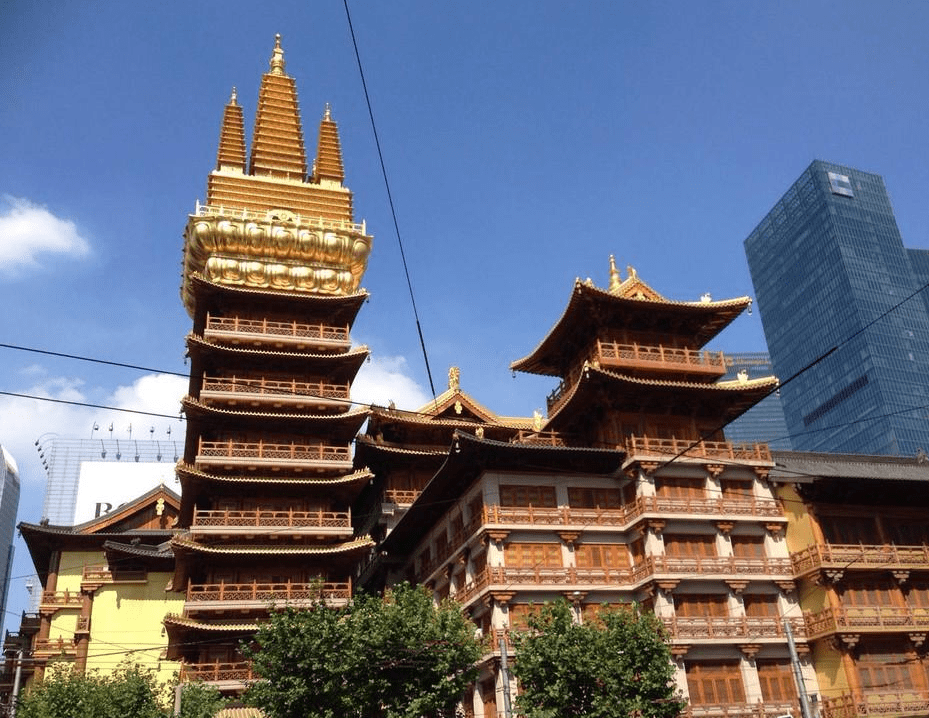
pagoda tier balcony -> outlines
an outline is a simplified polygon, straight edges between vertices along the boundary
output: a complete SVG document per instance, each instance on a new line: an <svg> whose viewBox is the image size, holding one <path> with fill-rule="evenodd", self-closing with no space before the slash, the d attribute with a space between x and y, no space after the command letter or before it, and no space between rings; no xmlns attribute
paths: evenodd
<svg viewBox="0 0 929 718"><path fill-rule="evenodd" d="M146 583L148 576L146 570L135 570L119 569L115 573L106 566L98 565L93 565L82 568L81 590L94 590L105 584L116 583Z"/></svg>
<svg viewBox="0 0 929 718"><path fill-rule="evenodd" d="M789 558L753 558L733 556L707 557L679 557L663 555L645 556L645 560L634 568L634 580L638 581L658 575L685 578L694 578L749 579L754 578L789 579L793 577L791 562Z"/></svg>
<svg viewBox="0 0 929 718"><path fill-rule="evenodd" d="M389 503L401 506L407 506L412 504L421 494L421 490L411 489L387 489L384 491L382 503Z"/></svg>
<svg viewBox="0 0 929 718"><path fill-rule="evenodd" d="M929 692L917 690L892 692L867 690L859 693L848 693L824 699L821 706L823 718L858 718L864 716L926 716L929 712Z"/></svg>
<svg viewBox="0 0 929 718"><path fill-rule="evenodd" d="M575 526L579 527L602 526L614 529L626 527L641 517L656 514L665 517L672 515L684 518L741 519L784 519L783 510L779 501L761 499L695 498L669 498L654 496L642 496L624 507L610 508L582 508L568 507L554 508L485 506L483 520L487 524L525 524L541 526Z"/></svg>
<svg viewBox="0 0 929 718"><path fill-rule="evenodd" d="M813 638L835 633L870 634L907 633L924 634L929 631L929 608L917 607L875 606L846 606L831 608L815 613L804 613L808 635Z"/></svg>
<svg viewBox="0 0 929 718"><path fill-rule="evenodd" d="M797 718L801 715L797 702L780 702L760 701L756 703L735 703L712 705L687 705L679 714L679 718L778 718L782 716L789 716Z"/></svg>
<svg viewBox="0 0 929 718"><path fill-rule="evenodd" d="M307 407L318 408L347 408L349 401L350 384L346 383L342 384L334 384L323 382L308 382L292 380L275 380L258 377L214 377L204 376L199 398L204 404L230 406L246 405L255 408L280 408L299 409Z"/></svg>
<svg viewBox="0 0 929 718"><path fill-rule="evenodd" d="M738 444L726 441L711 441L694 439L674 438L669 439L644 436L629 436L626 449L631 459L651 459L668 460L681 454L681 460L719 461L752 462L772 463L770 449L766 443L754 443Z"/></svg>
<svg viewBox="0 0 929 718"><path fill-rule="evenodd" d="M216 441L208 441L200 438L195 464L198 469L217 467L229 469L240 467L256 470L261 469L317 470L321 471L328 470L349 471L351 467L351 454L348 446L335 446L323 444L312 444L249 442L232 440Z"/></svg>
<svg viewBox="0 0 929 718"><path fill-rule="evenodd" d="M351 598L351 582L334 583L326 582L288 583L255 582L247 583L227 583L189 584L184 609L188 617L206 612L214 612L236 611L243 612L266 611L271 604L281 607L286 606L307 607L322 601L330 606L342 606Z"/></svg>
<svg viewBox="0 0 929 718"><path fill-rule="evenodd" d="M352 535L351 518L350 512L281 510L257 509L247 510L217 510L195 509L190 531L192 535L251 536L267 533L272 533L277 536L316 536L321 537L336 536L343 537Z"/></svg>
<svg viewBox="0 0 929 718"><path fill-rule="evenodd" d="M470 583L456 593L454 597L460 602L465 603L469 602L485 590L493 586L505 587L509 591L516 590L520 587L558 587L562 590L566 587L574 588L625 585L631 584L633 579L632 571L627 568L539 567L487 567Z"/></svg>
<svg viewBox="0 0 929 718"><path fill-rule="evenodd" d="M33 654L36 659L44 659L65 657L66 658L74 658L77 654L77 647L73 639L65 639L60 637L55 639L42 639L36 638L33 647Z"/></svg>
<svg viewBox="0 0 929 718"><path fill-rule="evenodd" d="M599 362L601 367L622 369L637 373L647 372L665 375L674 375L677 379L683 375L690 378L709 378L716 379L723 376L726 372L725 360L722 352L639 344L602 341L598 340L593 352L592 360Z"/></svg>
<svg viewBox="0 0 929 718"><path fill-rule="evenodd" d="M225 344L240 345L244 344L264 348L270 347L297 350L309 349L323 351L348 350L351 344L348 326L333 326L320 323L303 323L295 321L281 321L236 317L216 317L208 315L203 334L205 339Z"/></svg>
<svg viewBox="0 0 929 718"><path fill-rule="evenodd" d="M795 572L799 577L816 571L837 572L842 573L855 570L924 571L929 570L929 545L900 546L889 544L872 545L858 544L833 544L825 543L811 546L804 550L791 555Z"/></svg>
<svg viewBox="0 0 929 718"><path fill-rule="evenodd" d="M253 672L251 663L246 661L234 662L217 662L207 663L182 663L180 670L180 682L202 682L208 684L217 689L231 689L244 688L246 684L258 678Z"/></svg>
<svg viewBox="0 0 929 718"><path fill-rule="evenodd" d="M81 608L83 601L81 593L76 591L69 591L44 591L41 598L39 608L40 613L53 613L59 610L66 609Z"/></svg>
<svg viewBox="0 0 929 718"><path fill-rule="evenodd" d="M754 617L747 616L731 617L704 616L692 617L683 617L673 616L660 619L670 634L672 641L703 641L742 639L768 639L787 640L782 619L774 616ZM788 619L794 636L802 640L806 635L806 626L802 618Z"/></svg>

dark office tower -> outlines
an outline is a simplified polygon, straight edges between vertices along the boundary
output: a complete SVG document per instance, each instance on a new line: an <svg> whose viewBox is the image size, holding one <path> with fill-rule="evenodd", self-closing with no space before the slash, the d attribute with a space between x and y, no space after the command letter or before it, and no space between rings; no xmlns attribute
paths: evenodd
<svg viewBox="0 0 929 718"><path fill-rule="evenodd" d="M727 440L736 443L749 443L762 442L767 443L772 450L790 451L792 447L785 420L779 392L769 395L736 419L725 426L724 433ZM722 381L738 379L742 377L753 379L775 375L769 353L757 352L755 353L729 353L725 355L726 374L722 377Z"/></svg>
<svg viewBox="0 0 929 718"><path fill-rule="evenodd" d="M919 294L906 301L920 286L920 266L914 270L910 252L904 247L881 176L815 160L745 240L746 253L775 373L783 382L813 363L811 367L781 388L781 399L794 450L907 455L929 447L929 314Z"/></svg>

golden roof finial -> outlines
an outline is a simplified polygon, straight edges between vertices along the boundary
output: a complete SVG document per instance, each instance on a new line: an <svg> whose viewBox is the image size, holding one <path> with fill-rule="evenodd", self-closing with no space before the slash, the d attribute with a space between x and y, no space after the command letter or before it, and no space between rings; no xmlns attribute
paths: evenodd
<svg viewBox="0 0 929 718"><path fill-rule="evenodd" d="M331 121L332 117L331 116L331 107L330 103L326 102L325 105L323 121Z"/></svg>
<svg viewBox="0 0 929 718"><path fill-rule="evenodd" d="M270 70L271 74L284 75L285 66L283 52L281 45L281 36L279 33L275 35L275 45L270 62Z"/></svg>
<svg viewBox="0 0 929 718"><path fill-rule="evenodd" d="M235 86L233 86L232 89L230 99L228 104L231 105L236 105L237 103L237 90Z"/></svg>
<svg viewBox="0 0 929 718"><path fill-rule="evenodd" d="M448 381L448 389L455 392L460 392L460 368L455 366L449 368Z"/></svg>
<svg viewBox="0 0 929 718"><path fill-rule="evenodd" d="M617 291L622 281L620 273L616 266L615 257L611 254L609 258L610 266L610 274L609 291L613 292Z"/></svg>

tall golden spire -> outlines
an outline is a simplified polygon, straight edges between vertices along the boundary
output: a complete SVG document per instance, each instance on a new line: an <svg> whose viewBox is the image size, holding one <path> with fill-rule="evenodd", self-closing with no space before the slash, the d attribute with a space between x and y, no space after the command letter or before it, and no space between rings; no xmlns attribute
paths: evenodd
<svg viewBox="0 0 929 718"><path fill-rule="evenodd" d="M250 157L249 175L268 176L302 181L306 175L306 158L295 81L284 73L284 60L279 33L275 38L275 45L270 62L270 70L263 75L260 90Z"/></svg>
<svg viewBox="0 0 929 718"><path fill-rule="evenodd" d="M230 99L225 108L222 124L217 159L217 170L227 169L244 173L246 158L243 112L241 106L237 104L237 97L236 88L233 87Z"/></svg>
<svg viewBox="0 0 929 718"><path fill-rule="evenodd" d="M325 112L320 124L316 158L314 162L313 176L312 181L318 182L322 179L335 181L341 184L344 180L344 171L337 125L331 116L331 106L327 103L325 107Z"/></svg>

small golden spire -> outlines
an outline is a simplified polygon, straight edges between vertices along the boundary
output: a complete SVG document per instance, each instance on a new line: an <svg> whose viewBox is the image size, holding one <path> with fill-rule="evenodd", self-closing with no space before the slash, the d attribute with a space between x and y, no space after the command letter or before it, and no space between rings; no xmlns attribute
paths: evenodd
<svg viewBox="0 0 929 718"><path fill-rule="evenodd" d="M610 274L609 291L613 292L617 291L622 281L620 273L616 266L615 257L611 254L609 258L610 266Z"/></svg>
<svg viewBox="0 0 929 718"><path fill-rule="evenodd" d="M270 70L271 74L284 75L285 65L283 51L281 45L281 36L279 33L275 35L275 45L270 62Z"/></svg>
<svg viewBox="0 0 929 718"><path fill-rule="evenodd" d="M237 90L235 86L233 86L232 89L230 99L228 104L231 105L236 105L237 103Z"/></svg>
<svg viewBox="0 0 929 718"><path fill-rule="evenodd" d="M325 104L324 115L323 120L327 121L331 121L332 117L331 116L331 107L330 103L326 102Z"/></svg>

